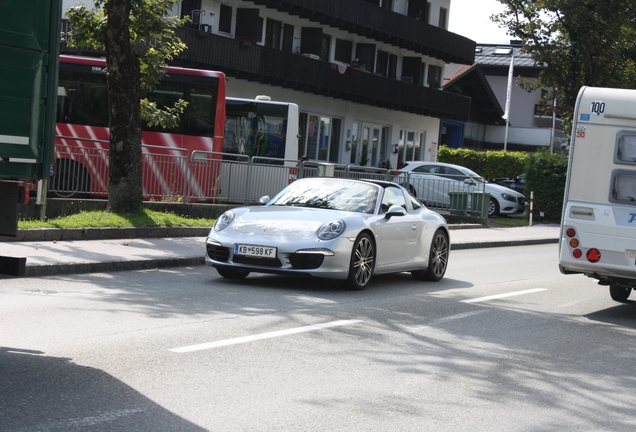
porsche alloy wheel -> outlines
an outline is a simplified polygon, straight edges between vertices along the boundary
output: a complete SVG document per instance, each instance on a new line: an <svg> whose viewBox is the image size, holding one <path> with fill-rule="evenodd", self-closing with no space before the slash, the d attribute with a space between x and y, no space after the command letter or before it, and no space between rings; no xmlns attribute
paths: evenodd
<svg viewBox="0 0 636 432"><path fill-rule="evenodd" d="M438 230L434 235L430 250L428 266L427 270L423 271L414 271L410 274L417 280L438 281L442 279L447 269L449 253L449 243L447 234L442 230Z"/></svg>
<svg viewBox="0 0 636 432"><path fill-rule="evenodd" d="M361 290L365 288L371 279L374 268L375 260L375 248L371 238L368 234L364 233L359 236L354 245L350 262L349 273L347 280L347 285L351 288L357 290Z"/></svg>

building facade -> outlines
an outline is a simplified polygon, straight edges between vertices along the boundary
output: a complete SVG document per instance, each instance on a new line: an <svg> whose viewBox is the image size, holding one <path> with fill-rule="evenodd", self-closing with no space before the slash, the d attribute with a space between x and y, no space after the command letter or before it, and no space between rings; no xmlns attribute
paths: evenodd
<svg viewBox="0 0 636 432"><path fill-rule="evenodd" d="M522 80L531 81L537 79L542 66L536 64L529 54L524 53L519 42L513 41L509 44L499 45L477 44L475 50L475 63L469 66L457 64L448 65L446 72L447 76L444 82L444 89L449 92L469 96L472 101L469 121L458 121L451 119L443 119L440 142L454 148L462 147L480 149L533 151L538 148L551 146L559 152L563 136L561 119L554 117L552 107L543 105L541 100L547 90L528 91L521 87ZM504 117L507 98L508 81L511 62L513 62L511 89L509 101L508 126Z"/></svg>
<svg viewBox="0 0 636 432"><path fill-rule="evenodd" d="M441 90L446 64L473 64L476 43L446 30L449 18L450 0L211 0L184 0L175 5L171 14L190 18L190 24L178 30L178 35L189 48L172 63L177 66L223 71L227 77L227 95L231 97L252 98L267 94L272 100L297 103L300 107L298 156L312 161L369 166L397 166L407 160L435 160L440 134L440 120L468 121L470 98ZM77 0L68 0L65 9Z"/></svg>

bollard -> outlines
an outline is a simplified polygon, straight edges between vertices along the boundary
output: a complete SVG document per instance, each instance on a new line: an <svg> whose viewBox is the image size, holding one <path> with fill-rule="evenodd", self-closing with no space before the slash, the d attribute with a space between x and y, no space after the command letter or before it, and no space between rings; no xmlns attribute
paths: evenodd
<svg viewBox="0 0 636 432"><path fill-rule="evenodd" d="M532 226L533 220L533 203L534 199L533 196L533 191L531 191L530 194L530 198L529 217L529 226Z"/></svg>

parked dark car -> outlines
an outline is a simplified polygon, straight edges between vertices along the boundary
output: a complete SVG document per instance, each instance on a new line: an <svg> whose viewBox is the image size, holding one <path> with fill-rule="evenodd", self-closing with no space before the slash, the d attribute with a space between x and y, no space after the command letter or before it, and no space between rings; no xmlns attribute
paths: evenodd
<svg viewBox="0 0 636 432"><path fill-rule="evenodd" d="M525 174L521 174L511 178L497 178L489 180L489 183L493 183L501 185L514 190L521 193L524 193L525 185Z"/></svg>

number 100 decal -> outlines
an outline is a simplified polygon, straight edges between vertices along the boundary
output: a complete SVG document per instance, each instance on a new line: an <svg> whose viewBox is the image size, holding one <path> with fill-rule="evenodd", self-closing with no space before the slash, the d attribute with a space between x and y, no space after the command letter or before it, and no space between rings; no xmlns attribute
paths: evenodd
<svg viewBox="0 0 636 432"><path fill-rule="evenodd" d="M599 101L592 101L590 105L590 112L596 116L600 116L605 110L605 106L606 106L605 102Z"/></svg>

